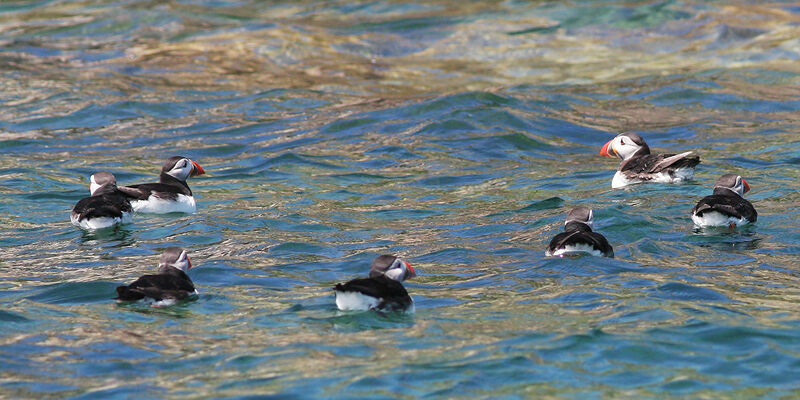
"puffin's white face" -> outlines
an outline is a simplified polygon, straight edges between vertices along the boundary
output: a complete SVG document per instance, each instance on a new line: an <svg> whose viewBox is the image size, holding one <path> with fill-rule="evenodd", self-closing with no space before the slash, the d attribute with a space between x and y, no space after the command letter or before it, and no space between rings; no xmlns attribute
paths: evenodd
<svg viewBox="0 0 800 400"><path fill-rule="evenodd" d="M187 272L192 266L187 253L184 249L178 256L175 261L171 261L166 264L181 270Z"/></svg>
<svg viewBox="0 0 800 400"><path fill-rule="evenodd" d="M116 180L114 176L109 172L105 171L101 171L91 175L90 178L90 192L93 197L97 191L104 186L116 186Z"/></svg>
<svg viewBox="0 0 800 400"><path fill-rule="evenodd" d="M717 182L714 187L717 188L723 188L734 192L741 197L750 190L750 187L746 180L740 176L735 174L725 174L719 178Z"/></svg>
<svg viewBox="0 0 800 400"><path fill-rule="evenodd" d="M741 196L742 196L747 192L751 189L750 188L746 181L740 176L738 176L737 175L735 184L731 189L737 193Z"/></svg>
<svg viewBox="0 0 800 400"><path fill-rule="evenodd" d="M605 144L601 150L601 154L610 157L616 156L623 160L627 159L634 155L642 146L636 143L630 138L622 134L621 134Z"/></svg>
<svg viewBox="0 0 800 400"><path fill-rule="evenodd" d="M90 191L91 195L94 195L95 193L101 186L96 182L95 175L92 175L90 178Z"/></svg>
<svg viewBox="0 0 800 400"><path fill-rule="evenodd" d="M407 262L399 258L396 258L392 265L384 272L385 276L393 280L400 282L415 277L416 273L413 267Z"/></svg>
<svg viewBox="0 0 800 400"><path fill-rule="evenodd" d="M588 217L588 219L584 221L578 221L576 222L581 222L591 227L593 227L593 210L589 210ZM570 220L568 220L565 224L566 226L566 223L570 222Z"/></svg>
<svg viewBox="0 0 800 400"><path fill-rule="evenodd" d="M177 161L171 170L167 172L167 174L179 180L184 181L191 175L195 168L194 164L189 158L184 158Z"/></svg>

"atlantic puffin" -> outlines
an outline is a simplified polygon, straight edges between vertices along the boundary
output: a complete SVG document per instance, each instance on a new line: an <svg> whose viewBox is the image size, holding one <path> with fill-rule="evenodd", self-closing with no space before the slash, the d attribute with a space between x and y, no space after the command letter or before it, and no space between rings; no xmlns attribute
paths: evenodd
<svg viewBox="0 0 800 400"><path fill-rule="evenodd" d="M632 184L647 182L670 183L677 183L692 179L694 174L695 168L700 162L700 158L689 152L677 154L651 154L648 146L639 134L628 132L620 134L605 144L601 149L600 154L609 157L619 157L622 161L612 180L612 188L620 188Z"/></svg>
<svg viewBox="0 0 800 400"><path fill-rule="evenodd" d="M204 174L204 170L200 165L188 158L180 156L173 156L166 160L162 167L159 183L150 183L126 186L120 186L119 189L131 198L131 204L135 212L162 214L174 212L191 213L196 212L196 203L191 190L186 183L186 178Z"/></svg>
<svg viewBox="0 0 800 400"><path fill-rule="evenodd" d="M546 256L559 256L572 253L587 253L596 256L614 257L613 248L602 234L592 231L593 219L593 211L587 207L578 207L571 210L567 215L564 229L565 231L555 236L551 241L545 253Z"/></svg>
<svg viewBox="0 0 800 400"><path fill-rule="evenodd" d="M693 209L691 217L695 225L701 228L710 227L725 227L734 228L745 224L757 222L757 212L751 203L742 196L751 189L749 185L741 176L734 174L725 174L720 177L714 186L713 194L700 200Z"/></svg>
<svg viewBox="0 0 800 400"><path fill-rule="evenodd" d="M393 255L381 255L372 262L368 278L355 279L345 283L337 284L334 289L336 298L336 304L339 309L345 311L362 311L373 310L390 312L394 311L411 313L415 310L413 301L404 287L400 282L416 276L415 269L407 262Z"/></svg>
<svg viewBox="0 0 800 400"><path fill-rule="evenodd" d="M142 276L129 285L123 285L116 288L118 296L115 300L122 301L134 301L143 300L155 307L168 306L198 294L192 281L186 273L192 266L186 251L179 247L169 247L162 253L157 274Z"/></svg>
<svg viewBox="0 0 800 400"><path fill-rule="evenodd" d="M72 224L88 230L93 230L107 228L119 224L131 223L133 210L127 197L117 189L115 176L111 172L101 171L90 176L90 190L91 196L80 200L72 209L70 217Z"/></svg>

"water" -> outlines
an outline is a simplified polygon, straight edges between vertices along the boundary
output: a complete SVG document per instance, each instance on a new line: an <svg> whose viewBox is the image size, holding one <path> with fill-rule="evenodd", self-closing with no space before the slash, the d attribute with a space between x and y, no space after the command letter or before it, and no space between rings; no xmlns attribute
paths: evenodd
<svg viewBox="0 0 800 400"><path fill-rule="evenodd" d="M797 266L800 144L798 137L798 7L791 4L636 2L475 3L182 1L35 1L0 3L0 224L0 398L247 398L253 396L371 398L462 397L565 398L639 397L772 398L797 396L800 378L800 316ZM110 169L122 185L152 181L165 158L179 153L198 161L209 173L189 181L199 201L194 215L137 215L133 223L113 232L85 233L69 224L69 208L88 193L89 174ZM697 151L703 160L692 183L610 190L615 161L597 155L601 145L623 129L641 133L655 151ZM371 259L382 252L403 255L420 274L406 285L418 304L415 316L337 312L331 285L365 274ZM114 304L114 287L154 270L160 251L171 244L188 248L195 267L190 274L201 292L199 300L165 309ZM757 225L737 233L693 231L688 211L722 173L742 174L754 188L747 196L760 212ZM561 228L565 211L579 204L594 208L596 228L614 245L617 258L544 258L545 245Z"/></svg>

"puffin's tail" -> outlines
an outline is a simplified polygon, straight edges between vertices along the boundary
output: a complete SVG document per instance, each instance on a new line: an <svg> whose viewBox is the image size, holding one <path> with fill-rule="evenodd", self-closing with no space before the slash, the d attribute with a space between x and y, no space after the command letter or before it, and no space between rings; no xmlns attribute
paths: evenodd
<svg viewBox="0 0 800 400"><path fill-rule="evenodd" d="M134 289L132 289L128 286L118 286L116 289L118 296L115 300L126 301L132 301L139 300L145 297L142 293Z"/></svg>

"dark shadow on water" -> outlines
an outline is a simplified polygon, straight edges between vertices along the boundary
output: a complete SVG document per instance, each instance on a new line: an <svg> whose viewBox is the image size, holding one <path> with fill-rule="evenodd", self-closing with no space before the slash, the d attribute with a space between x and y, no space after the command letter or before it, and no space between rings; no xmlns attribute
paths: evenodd
<svg viewBox="0 0 800 400"><path fill-rule="evenodd" d="M0 310L0 322L7 323L21 323L30 322L31 320L19 314L9 311L4 310Z"/></svg>
<svg viewBox="0 0 800 400"><path fill-rule="evenodd" d="M68 305L98 303L107 301L113 297L114 289L118 284L111 282L96 281L98 282L66 282L50 285L42 286L36 289L33 294L25 297L26 299L42 303L60 305Z"/></svg>
<svg viewBox="0 0 800 400"><path fill-rule="evenodd" d="M737 250L753 250L761 247L762 238L757 237L752 226L745 227L732 230L726 227L716 228L693 228L693 234L689 238L690 242L701 247L709 248L726 251Z"/></svg>
<svg viewBox="0 0 800 400"><path fill-rule="evenodd" d="M740 241L718 242L713 242L703 243L697 244L701 247L711 248L713 249L726 251L735 250L754 250L760 248L760 243L762 239L758 238L748 241Z"/></svg>
<svg viewBox="0 0 800 400"><path fill-rule="evenodd" d="M161 307L155 307L141 301L124 301L110 300L116 302L116 307L122 309L148 315L161 315L176 318L188 318L192 316L191 310L188 306L196 300L197 300L197 296L192 296L184 300L180 301L173 305Z"/></svg>
<svg viewBox="0 0 800 400"><path fill-rule="evenodd" d="M413 313L369 311L342 311L336 310L334 316L317 320L331 325L334 330L341 332L357 332L369 330L400 328L409 328L415 325L415 318Z"/></svg>
<svg viewBox="0 0 800 400"><path fill-rule="evenodd" d="M551 197L546 199L534 202L524 207L514 210L508 210L495 213L489 215L486 217L490 218L528 212L555 209L562 207L565 201L559 197Z"/></svg>
<svg viewBox="0 0 800 400"><path fill-rule="evenodd" d="M527 267L514 274L518 276L528 278L534 277L593 276L599 276L631 272L635 273L644 272L648 270L637 264L613 258L596 256L584 253L573 253L560 256L547 257L542 259L535 265L531 267Z"/></svg>
<svg viewBox="0 0 800 400"><path fill-rule="evenodd" d="M95 230L81 230L81 235L78 239L79 245L95 244L91 242L118 242L118 246L129 246L134 244L133 235L132 237L133 231L127 228L131 225L129 224L125 225L116 225L107 228Z"/></svg>

